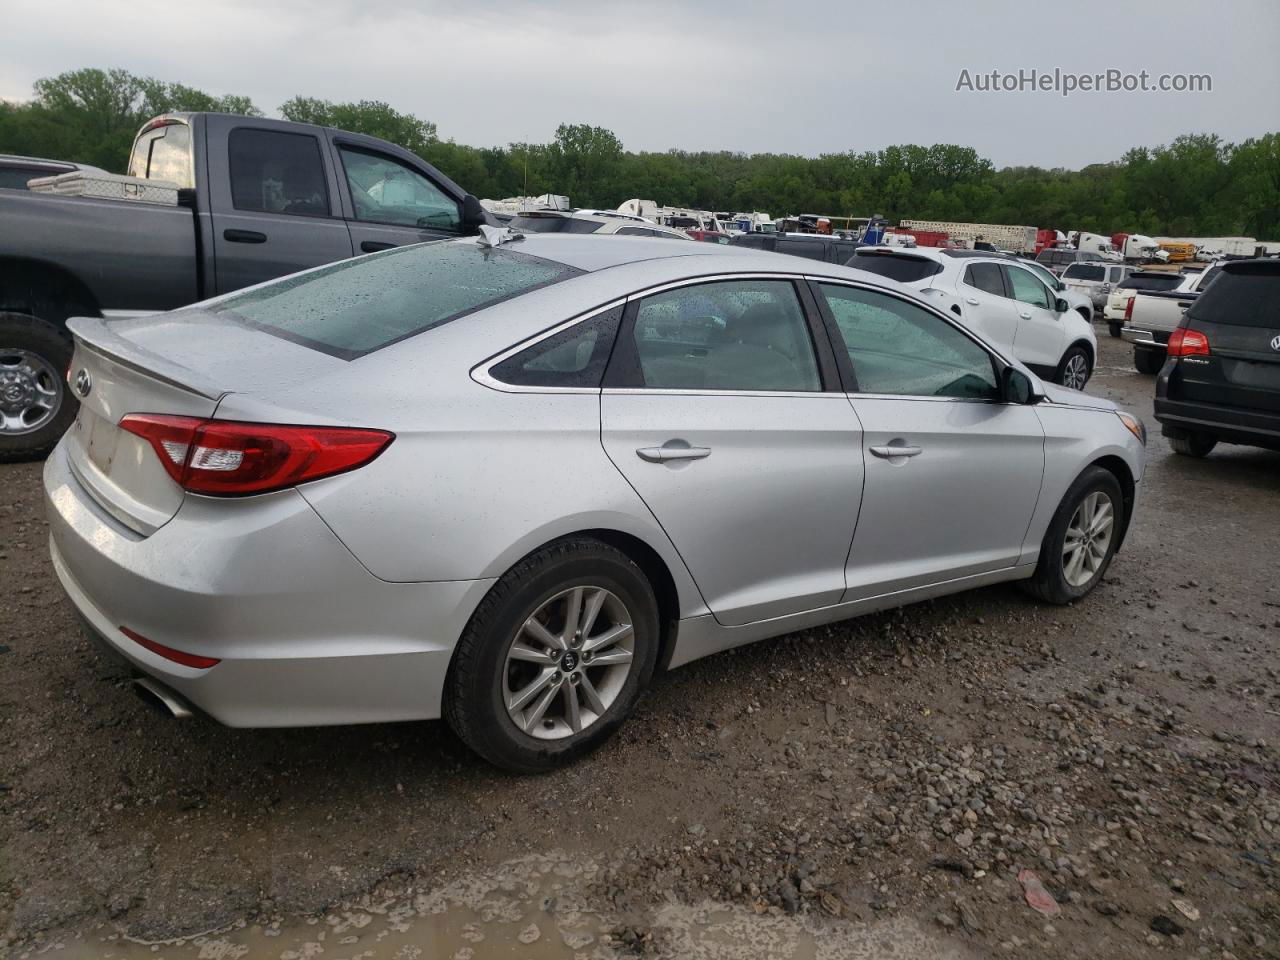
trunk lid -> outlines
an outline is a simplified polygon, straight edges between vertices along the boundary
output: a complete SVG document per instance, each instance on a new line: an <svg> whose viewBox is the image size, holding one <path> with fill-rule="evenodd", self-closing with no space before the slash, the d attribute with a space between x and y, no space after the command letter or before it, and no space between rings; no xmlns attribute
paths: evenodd
<svg viewBox="0 0 1280 960"><path fill-rule="evenodd" d="M232 392L255 393L279 388L347 366L346 362L201 311L190 310L125 321L106 321L96 318L74 318L67 323L76 341L68 379L81 404L75 422L63 440L71 470L92 499L117 522L145 537L171 519L183 501L184 491L170 478L147 441L118 427L121 418L130 412L212 417L223 397Z"/></svg>

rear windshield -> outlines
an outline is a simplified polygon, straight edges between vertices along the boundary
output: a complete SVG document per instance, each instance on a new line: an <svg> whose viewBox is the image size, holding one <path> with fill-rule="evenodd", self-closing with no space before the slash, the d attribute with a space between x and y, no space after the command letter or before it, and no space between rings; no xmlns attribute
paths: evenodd
<svg viewBox="0 0 1280 960"><path fill-rule="evenodd" d="M340 262L224 298L209 307L214 313L226 313L258 329L344 359L353 359L490 305L581 273L570 266L503 248L483 248L468 240L451 240L408 246L361 258Z"/></svg>
<svg viewBox="0 0 1280 960"><path fill-rule="evenodd" d="M1175 289L1181 282L1183 278L1176 274L1153 276L1131 275L1117 285L1117 289L1153 290L1162 291Z"/></svg>
<svg viewBox="0 0 1280 960"><path fill-rule="evenodd" d="M942 272L942 266L938 262L925 258L893 253L857 252L846 262L848 266L880 275L901 282L909 283L919 281Z"/></svg>
<svg viewBox="0 0 1280 960"><path fill-rule="evenodd" d="M511 221L510 228L518 232L537 233L557 233L588 234L593 233L602 226L602 222L568 217L545 217L517 216Z"/></svg>
<svg viewBox="0 0 1280 960"><path fill-rule="evenodd" d="M1187 316L1193 320L1236 325L1280 329L1280 261L1274 262L1242 263L1221 271L1187 310Z"/></svg>
<svg viewBox="0 0 1280 960"><path fill-rule="evenodd" d="M1063 279L1072 279L1092 281L1105 280L1105 268L1101 266L1082 264L1072 264L1063 272Z"/></svg>

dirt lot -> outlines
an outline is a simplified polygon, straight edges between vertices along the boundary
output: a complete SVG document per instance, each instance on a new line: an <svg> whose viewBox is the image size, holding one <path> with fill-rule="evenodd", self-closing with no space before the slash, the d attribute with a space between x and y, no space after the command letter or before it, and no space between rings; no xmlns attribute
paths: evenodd
<svg viewBox="0 0 1280 960"><path fill-rule="evenodd" d="M305 956L839 956L1280 957L1280 454L1227 446L1202 463L1172 456L1151 418L1152 379L1132 372L1124 346L1103 336L1103 366L1090 388L1146 415L1153 437L1135 525L1104 585L1073 608L1040 607L1011 587L994 588L803 633L712 658L659 679L620 738L584 764L540 779L506 777L470 756L441 723L258 732L160 720L131 695L118 668L81 639L47 562L38 465L0 466L0 955L130 955ZM1031 869L1061 907L1052 918L1030 908L1017 877ZM153 950L139 942L213 930L228 934Z"/></svg>

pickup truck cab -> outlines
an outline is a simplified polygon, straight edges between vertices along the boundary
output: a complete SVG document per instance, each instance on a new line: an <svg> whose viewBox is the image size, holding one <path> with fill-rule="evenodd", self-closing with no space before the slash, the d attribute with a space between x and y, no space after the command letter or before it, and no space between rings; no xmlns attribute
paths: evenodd
<svg viewBox="0 0 1280 960"><path fill-rule="evenodd" d="M177 185L177 204L169 204L0 189L0 375L0 460L26 459L46 454L75 416L76 401L63 380L72 353L64 322L71 316L125 317L172 309L307 268L395 246L468 234L491 220L474 197L413 153L377 138L307 124L226 114L195 113L160 115L144 125L134 141L128 175Z"/></svg>
<svg viewBox="0 0 1280 960"><path fill-rule="evenodd" d="M1069 264L1061 274L1061 279L1065 285L1080 292L1089 298L1096 313L1104 310L1110 291L1133 271L1133 267L1109 262L1098 261Z"/></svg>
<svg viewBox="0 0 1280 960"><path fill-rule="evenodd" d="M1186 275L1177 288L1168 291L1138 290L1128 302L1121 331L1122 338L1134 346L1134 368L1140 373L1151 375L1157 373L1164 364L1170 335L1181 325L1184 312L1218 275L1222 267L1216 266L1199 273Z"/></svg>

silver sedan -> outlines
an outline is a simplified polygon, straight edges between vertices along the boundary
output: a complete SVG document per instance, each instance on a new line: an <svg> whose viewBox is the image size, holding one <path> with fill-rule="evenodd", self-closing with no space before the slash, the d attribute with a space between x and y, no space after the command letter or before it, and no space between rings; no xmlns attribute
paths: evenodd
<svg viewBox="0 0 1280 960"><path fill-rule="evenodd" d="M1049 604L1080 599L1098 583L1127 532L1144 466L1142 424L1104 400L1044 384L1012 358L893 281L854 270L738 248L634 238L542 234L497 243L468 238L400 248L308 271L169 314L121 321L72 320L76 344L68 379L81 400L78 418L45 466L52 564L89 628L137 668L146 691L178 715L201 711L233 727L337 724L445 717L463 740L492 762L521 772L548 769L596 747L623 723L652 674L748 642L986 584L1017 580Z"/></svg>

